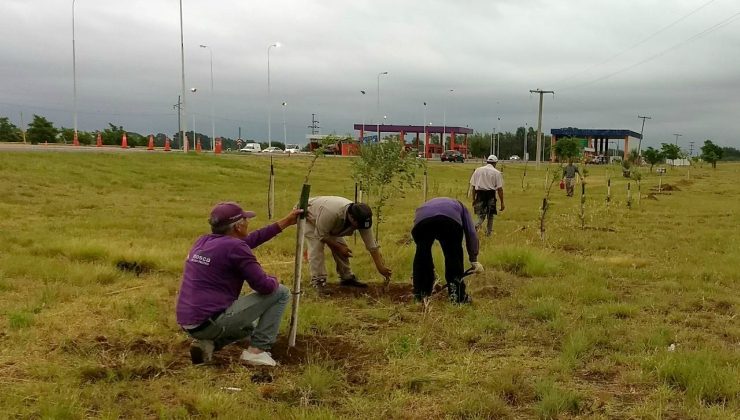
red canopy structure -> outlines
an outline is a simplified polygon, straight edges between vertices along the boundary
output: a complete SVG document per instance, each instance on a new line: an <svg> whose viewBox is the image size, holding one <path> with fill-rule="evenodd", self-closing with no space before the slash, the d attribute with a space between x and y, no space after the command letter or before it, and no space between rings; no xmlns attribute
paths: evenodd
<svg viewBox="0 0 740 420"><path fill-rule="evenodd" d="M468 157L468 150L467 135L473 133L472 129L465 127L450 126L396 125L388 125L354 124L354 130L359 131L358 141L361 143L370 143L379 141L382 133L388 133L397 134L405 146L405 135L409 133L416 133L414 144L419 151L424 150L424 158L430 158L434 154L440 154L445 151L442 145L447 143L445 138L449 137L449 146L446 150L455 150L461 152L464 156ZM440 134L441 137L445 137L442 144L431 144L430 140L431 134ZM365 137L365 132L376 132L377 136L370 138ZM461 143L456 143L457 135L463 135L463 139ZM420 142L420 134L424 134L423 143Z"/></svg>

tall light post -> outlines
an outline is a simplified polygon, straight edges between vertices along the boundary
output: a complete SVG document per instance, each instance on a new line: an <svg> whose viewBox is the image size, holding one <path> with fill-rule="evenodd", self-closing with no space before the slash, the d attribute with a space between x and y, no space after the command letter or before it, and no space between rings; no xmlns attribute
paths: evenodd
<svg viewBox="0 0 740 420"><path fill-rule="evenodd" d="M454 92L454 89L449 89L448 93L449 94L445 96L445 101L443 111L443 131L442 135L441 142L443 149L443 153L446 149L445 145L446 141L445 139L446 135L446 111L448 99L450 95Z"/></svg>
<svg viewBox="0 0 740 420"><path fill-rule="evenodd" d="M426 122L427 116L427 102L423 102L424 108L424 112L423 139L423 145L424 143L423 151L423 155L425 159L426 157L427 143L427 120ZM417 147L418 149L418 144L417 143ZM418 150L417 151L417 156L418 154Z"/></svg>
<svg viewBox="0 0 740 420"><path fill-rule="evenodd" d="M362 103L363 101L362 108L362 127L361 131L360 131L363 137L360 140L361 143L364 143L365 129L366 108L365 100L364 98L366 94L366 90L360 90L361 93L363 98Z"/></svg>
<svg viewBox="0 0 740 420"><path fill-rule="evenodd" d="M528 151L527 153L528 145L528 137L527 128L528 124L526 123L525 122L524 131L524 145L523 154L522 158L525 162L528 161Z"/></svg>
<svg viewBox="0 0 740 420"><path fill-rule="evenodd" d="M383 75L388 75L388 71L386 71L378 73L377 78L377 110L376 108L377 116L377 128L376 126L377 132L377 137L378 135L377 141L380 142L380 131L379 127L380 123L380 76Z"/></svg>
<svg viewBox="0 0 740 420"><path fill-rule="evenodd" d="M195 151L197 150L196 130L195 123L195 112L192 113L193 123L192 131L193 141L193 146L192 150ZM192 88L191 87L190 92L194 94L197 92L197 88Z"/></svg>
<svg viewBox="0 0 740 420"><path fill-rule="evenodd" d="M500 157L500 132L501 134L500 124L501 118L497 116L497 126L496 145L496 155Z"/></svg>
<svg viewBox="0 0 740 420"><path fill-rule="evenodd" d="M283 122L284 142L284 147L288 148L287 147L287 133L286 118L286 114L287 102L282 102L282 112Z"/></svg>
<svg viewBox="0 0 740 420"><path fill-rule="evenodd" d="M493 131L491 135L490 150L490 154L492 155L494 151L494 137L496 133L496 128L493 128Z"/></svg>
<svg viewBox="0 0 740 420"><path fill-rule="evenodd" d="M215 152L215 111L214 88L213 65L213 55L212 48L206 45L201 44L199 47L208 49L210 56L210 88L211 110L212 129L211 146L211 150Z"/></svg>
<svg viewBox="0 0 740 420"><path fill-rule="evenodd" d="M73 123L74 127L73 138L73 143L77 144L78 135L77 98L76 68L76 57L75 34L75 0L72 0L72 42L73 64Z"/></svg>
<svg viewBox="0 0 740 420"><path fill-rule="evenodd" d="M268 107L268 147L271 147L271 95L270 72L270 51L272 47L279 48L281 43L276 42L268 46L267 51L267 73Z"/></svg>
<svg viewBox="0 0 740 420"><path fill-rule="evenodd" d="M180 119L179 117L180 127L178 127L180 134L181 142L183 146L183 150L187 152L187 145L185 141L185 133L187 129L186 124L186 102L185 86L184 45L183 25L182 10L182 0L180 0L179 3L180 30L181 46L181 101L179 107Z"/></svg>

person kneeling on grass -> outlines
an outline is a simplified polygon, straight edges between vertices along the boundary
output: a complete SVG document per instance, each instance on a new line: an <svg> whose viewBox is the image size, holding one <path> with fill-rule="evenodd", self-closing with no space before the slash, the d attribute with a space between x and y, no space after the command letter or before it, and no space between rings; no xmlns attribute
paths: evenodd
<svg viewBox="0 0 740 420"><path fill-rule="evenodd" d="M433 290L435 278L434 265L432 255L432 246L435 240L439 240L445 259L445 274L450 300L456 303L469 303L470 299L465 290L465 285L462 280L464 272L464 256L462 246L462 240L464 235L469 259L473 268L473 273L483 272L483 267L477 260L479 249L478 239L470 213L460 201L454 199L441 197L429 200L416 209L412 236L416 245L416 250L413 262L413 290L414 296L417 301L431 295Z"/></svg>
<svg viewBox="0 0 740 420"><path fill-rule="evenodd" d="M271 239L289 226L295 224L302 210L294 209L282 219L270 225L249 233L248 228L249 219L255 216L254 212L244 210L235 202L224 202L214 206L209 219L212 233L204 235L197 239L187 257L176 307L177 323L195 340L190 349L192 364L200 364L211 360L213 352L233 342L246 338L250 338L250 346L241 354L241 359L252 365L275 366L276 362L268 351L276 340L282 315L290 298L290 291L274 277L265 273L251 250ZM245 281L256 292L239 297L242 287Z"/></svg>

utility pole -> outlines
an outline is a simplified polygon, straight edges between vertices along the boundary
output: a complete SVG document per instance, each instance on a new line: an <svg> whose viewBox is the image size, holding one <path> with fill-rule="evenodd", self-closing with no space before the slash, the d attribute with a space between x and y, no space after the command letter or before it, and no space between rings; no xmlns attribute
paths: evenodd
<svg viewBox="0 0 740 420"><path fill-rule="evenodd" d="M182 104L180 95L178 95L178 99L177 103L172 108L178 110L178 136L180 140L181 144L183 143L184 137L182 136L181 125L181 114L180 109Z"/></svg>
<svg viewBox="0 0 740 420"><path fill-rule="evenodd" d="M318 129L321 128L318 126L319 122L319 121L316 120L315 115L317 114L312 114L312 124L307 127L311 129L311 133L312 135L319 134L319 133Z"/></svg>
<svg viewBox="0 0 740 420"><path fill-rule="evenodd" d="M543 101L543 94L550 93L554 95L555 91L545 91L538 89L534 90L530 90L530 93L539 93L539 104L538 125L537 136L536 163L538 167L541 159L541 154L543 150L542 139L542 123Z"/></svg>
<svg viewBox="0 0 740 420"><path fill-rule="evenodd" d="M651 117L647 116L639 116L638 114L638 118L642 119L642 126L640 134L640 138L638 144L638 158L641 157L641 144L643 136L644 128L646 119L651 119Z"/></svg>
<svg viewBox="0 0 740 420"><path fill-rule="evenodd" d="M693 157L693 153L694 143L695 143L694 141L690 141L689 144L690 145L689 156L690 158Z"/></svg>
<svg viewBox="0 0 740 420"><path fill-rule="evenodd" d="M682 136L682 134L675 133L672 135L676 136L675 144L677 147L678 143L678 137Z"/></svg>
<svg viewBox="0 0 740 420"><path fill-rule="evenodd" d="M23 112L20 112L21 128L22 135L24 145L26 142L26 132L23 115Z"/></svg>

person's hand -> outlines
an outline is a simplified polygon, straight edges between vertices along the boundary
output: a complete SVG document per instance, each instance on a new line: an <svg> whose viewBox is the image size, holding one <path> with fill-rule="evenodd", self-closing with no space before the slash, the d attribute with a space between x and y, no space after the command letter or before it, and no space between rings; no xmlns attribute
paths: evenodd
<svg viewBox="0 0 740 420"><path fill-rule="evenodd" d="M484 272L484 268L481 263L477 262L472 262L471 264L473 269L472 273L477 274Z"/></svg>
<svg viewBox="0 0 740 420"><path fill-rule="evenodd" d="M386 266L384 265L377 267L378 272L387 279L388 278L392 275L392 270Z"/></svg>
<svg viewBox="0 0 740 420"><path fill-rule="evenodd" d="M353 256L352 251L348 246L340 243L335 243L333 247L334 252L340 256L345 259L349 258Z"/></svg>
<svg viewBox="0 0 740 420"><path fill-rule="evenodd" d="M292 210L284 217L277 222L281 228L281 229L285 229L289 226L296 224L299 216L303 213L302 209L297 208Z"/></svg>
<svg viewBox="0 0 740 420"><path fill-rule="evenodd" d="M504 203L502 201L501 203L499 212L500 211L504 211L505 207Z"/></svg>

